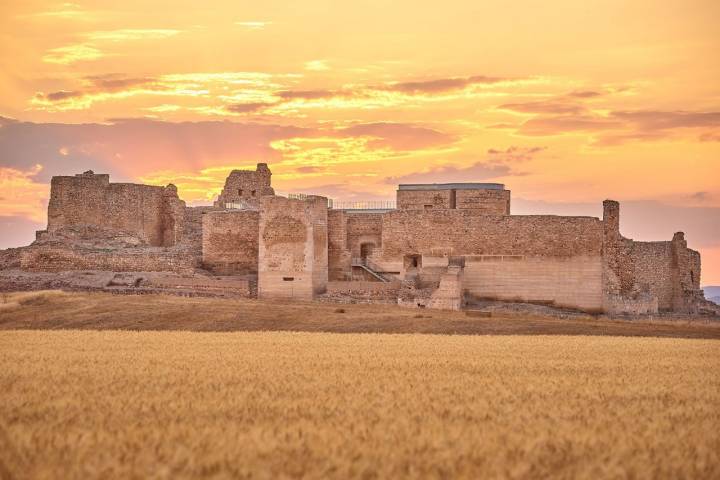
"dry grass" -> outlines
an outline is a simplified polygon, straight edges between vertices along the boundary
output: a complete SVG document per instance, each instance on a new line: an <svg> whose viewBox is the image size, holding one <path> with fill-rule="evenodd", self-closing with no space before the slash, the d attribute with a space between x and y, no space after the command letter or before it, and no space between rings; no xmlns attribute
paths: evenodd
<svg viewBox="0 0 720 480"><path fill-rule="evenodd" d="M5 308L0 305L0 329L188 330L193 331L294 331L352 333L403 333L524 335L528 334L579 335L649 336L720 339L720 322L703 320L613 320L584 317L565 319L546 317L494 316L490 318L470 317L463 312L448 312L410 309L387 305L346 305L311 303L289 303L203 298L188 298L165 295L122 296L98 293L27 292L8 294Z"/></svg>
<svg viewBox="0 0 720 480"><path fill-rule="evenodd" d="M381 335L288 333L236 333L73 331L0 331L0 478L195 478L199 477L306 478L541 478L720 478L720 343L715 340L597 337Z"/></svg>

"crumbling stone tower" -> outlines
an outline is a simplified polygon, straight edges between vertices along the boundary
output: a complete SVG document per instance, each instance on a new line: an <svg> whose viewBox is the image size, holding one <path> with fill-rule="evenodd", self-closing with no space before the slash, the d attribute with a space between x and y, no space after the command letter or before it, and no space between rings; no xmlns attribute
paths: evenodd
<svg viewBox="0 0 720 480"><path fill-rule="evenodd" d="M232 170L227 178L223 189L214 205L221 208L258 208L261 197L274 195L274 191L271 185L271 178L272 174L266 163L258 163L255 171L245 170Z"/></svg>

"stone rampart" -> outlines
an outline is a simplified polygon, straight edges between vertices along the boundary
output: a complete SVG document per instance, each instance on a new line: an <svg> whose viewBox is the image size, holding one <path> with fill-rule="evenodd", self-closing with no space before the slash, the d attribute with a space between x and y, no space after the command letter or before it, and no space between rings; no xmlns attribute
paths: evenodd
<svg viewBox="0 0 720 480"><path fill-rule="evenodd" d="M136 237L139 242L152 246L172 246L179 242L182 235L185 204L179 199L174 184L164 187L124 183L109 183L109 175L97 175L90 171L74 176L57 176L52 178L49 204L47 233L51 238L61 236L64 229L77 231L87 226L101 226L105 230Z"/></svg>
<svg viewBox="0 0 720 480"><path fill-rule="evenodd" d="M408 254L417 254L433 256L474 255L518 255L548 257L599 256L602 250L603 226L599 219L590 217L532 216L500 216L484 215L473 210L405 211L398 210L384 214L382 229L382 260L396 259Z"/></svg>
<svg viewBox="0 0 720 480"><path fill-rule="evenodd" d="M202 261L205 268L216 274L223 275L244 274L257 273L258 261L259 211L251 210L225 210L221 211L208 212L202 216Z"/></svg>
<svg viewBox="0 0 720 480"><path fill-rule="evenodd" d="M25 248L21 254L20 264L23 270L38 272L54 272L78 270L106 270L118 272L139 271L167 271L181 273L192 273L196 267L194 258L181 251L158 248L128 248L114 251L75 249L60 245L38 245Z"/></svg>

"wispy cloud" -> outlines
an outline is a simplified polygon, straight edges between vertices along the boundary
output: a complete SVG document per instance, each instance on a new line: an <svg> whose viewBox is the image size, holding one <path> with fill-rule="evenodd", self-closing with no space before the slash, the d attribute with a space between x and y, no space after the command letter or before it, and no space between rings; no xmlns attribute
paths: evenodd
<svg viewBox="0 0 720 480"><path fill-rule="evenodd" d="M100 58L104 56L103 52L90 44L84 43L50 49L43 57L43 61L47 63L52 63L66 65L82 61L90 61Z"/></svg>
<svg viewBox="0 0 720 480"><path fill-rule="evenodd" d="M272 22L264 21L238 21L234 24L243 27L250 30L260 30L272 24Z"/></svg>
<svg viewBox="0 0 720 480"><path fill-rule="evenodd" d="M167 38L181 33L181 30L173 29L120 29L118 30L97 31L86 34L86 38L91 41L102 41L117 42L138 40L159 39Z"/></svg>
<svg viewBox="0 0 720 480"><path fill-rule="evenodd" d="M463 89L469 86L480 84L494 84L510 80L505 78L480 75L474 75L476 76L433 79L416 81L390 83L383 88L388 90L412 94L434 94Z"/></svg>
<svg viewBox="0 0 720 480"><path fill-rule="evenodd" d="M131 41L164 39L179 34L182 30L170 29L120 29L116 30L96 31L83 34L81 42L51 49L43 57L43 62L67 65L82 61L92 61L108 55L103 49L103 44Z"/></svg>
<svg viewBox="0 0 720 480"><path fill-rule="evenodd" d="M24 15L24 17L36 18L40 19L45 18L75 20L94 20L95 16L92 12L83 9L79 4L66 2L59 5L54 9L38 12L28 15Z"/></svg>
<svg viewBox="0 0 720 480"><path fill-rule="evenodd" d="M326 71L330 69L330 68L326 60L313 60L305 63L304 68L309 71Z"/></svg>

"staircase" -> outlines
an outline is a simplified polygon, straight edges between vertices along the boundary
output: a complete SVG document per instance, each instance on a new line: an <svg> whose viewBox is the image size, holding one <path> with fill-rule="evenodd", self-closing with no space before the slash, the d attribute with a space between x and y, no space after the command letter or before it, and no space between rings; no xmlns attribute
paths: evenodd
<svg viewBox="0 0 720 480"><path fill-rule="evenodd" d="M388 282L392 281L381 273L372 268L366 258L352 258L351 266L358 267L364 270L379 281L382 282Z"/></svg>

